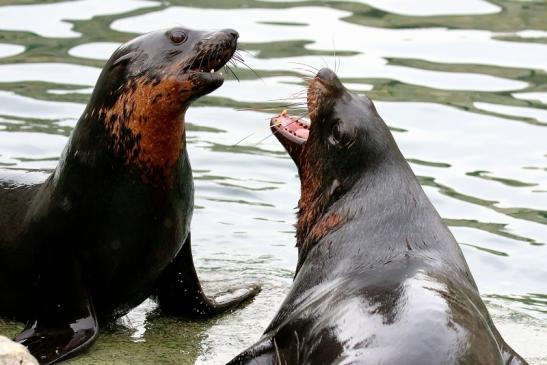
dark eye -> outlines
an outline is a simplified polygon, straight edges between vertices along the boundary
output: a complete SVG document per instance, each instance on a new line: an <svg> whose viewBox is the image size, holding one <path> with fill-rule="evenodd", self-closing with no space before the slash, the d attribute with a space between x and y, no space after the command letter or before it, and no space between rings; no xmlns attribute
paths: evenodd
<svg viewBox="0 0 547 365"><path fill-rule="evenodd" d="M332 128L331 134L329 137L329 141L332 145L336 145L339 144L342 138L342 135L340 123L336 123Z"/></svg>
<svg viewBox="0 0 547 365"><path fill-rule="evenodd" d="M177 43L181 43L185 42L187 38L187 34L184 31L178 30L171 32L169 35L172 42Z"/></svg>

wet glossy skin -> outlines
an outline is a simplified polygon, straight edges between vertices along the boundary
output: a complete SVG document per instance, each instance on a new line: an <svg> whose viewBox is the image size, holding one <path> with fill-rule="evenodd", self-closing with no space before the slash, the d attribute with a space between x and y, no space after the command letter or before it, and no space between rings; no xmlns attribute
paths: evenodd
<svg viewBox="0 0 547 365"><path fill-rule="evenodd" d="M177 28L155 32L139 37L116 50L104 68L88 105L77 125L54 172L44 181L28 181L28 174L0 172L0 316L28 320L27 328L15 339L25 344L42 363L52 363L63 359L88 346L97 335L98 323L122 315L151 295L156 297L164 314L202 316L221 312L256 294L258 288L251 288L243 295L218 303L204 295L193 265L190 244L190 225L193 207L193 186L191 170L185 144L184 113L192 101L218 88L223 82L222 75L208 71L220 69L232 57L237 45L237 32L230 30L209 33Z"/></svg>
<svg viewBox="0 0 547 365"><path fill-rule="evenodd" d="M496 329L482 301L459 246L424 193L413 173L397 147L389 130L367 97L355 95L346 90L332 71L323 68L311 83L308 92L308 105L311 121L308 138L297 137L304 133L294 133L297 127L280 124L277 118L272 119L272 128L297 165L301 180L301 191L297 228L297 242L299 258L294 284L278 313L259 342L233 360L231 364L488 364L527 364L503 340Z"/></svg>

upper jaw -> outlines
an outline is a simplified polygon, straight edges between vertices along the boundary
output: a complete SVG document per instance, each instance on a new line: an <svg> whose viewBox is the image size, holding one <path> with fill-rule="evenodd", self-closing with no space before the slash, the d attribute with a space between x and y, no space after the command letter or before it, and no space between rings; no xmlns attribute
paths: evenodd
<svg viewBox="0 0 547 365"><path fill-rule="evenodd" d="M237 42L232 38L217 40L214 37L210 42L218 42L213 44L201 44L202 49L196 50L197 56L192 57L189 61L189 65L182 68L182 74L188 74L192 77L196 77L205 82L211 82L220 86L224 80L224 76L221 70L232 58L237 48Z"/></svg>
<svg viewBox="0 0 547 365"><path fill-rule="evenodd" d="M213 73L222 69L230 60L235 52L235 47L225 49L217 55L212 60L209 54L216 51L211 51L195 58L192 62L187 68L187 72Z"/></svg>
<svg viewBox="0 0 547 365"><path fill-rule="evenodd" d="M308 112L312 123L329 113L335 101L343 95L347 91L334 72L327 68L321 69L310 83L308 89L307 98Z"/></svg>

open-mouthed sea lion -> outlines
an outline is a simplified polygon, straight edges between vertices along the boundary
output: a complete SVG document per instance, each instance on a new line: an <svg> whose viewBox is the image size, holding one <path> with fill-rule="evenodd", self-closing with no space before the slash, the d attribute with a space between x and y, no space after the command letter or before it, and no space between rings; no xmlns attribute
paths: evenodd
<svg viewBox="0 0 547 365"><path fill-rule="evenodd" d="M416 365L457 364L489 365L498 364L527 364L503 340L493 323L483 302L458 244L423 191L411 169L399 150L389 130L369 98L356 95L347 90L331 70L322 68L311 82L308 91L308 107L311 123L283 114L271 120L271 129L296 163L301 181L301 191L297 227L298 262L294 284L278 313L259 342L232 360L230 364L261 364L265 365L318 364Z"/></svg>

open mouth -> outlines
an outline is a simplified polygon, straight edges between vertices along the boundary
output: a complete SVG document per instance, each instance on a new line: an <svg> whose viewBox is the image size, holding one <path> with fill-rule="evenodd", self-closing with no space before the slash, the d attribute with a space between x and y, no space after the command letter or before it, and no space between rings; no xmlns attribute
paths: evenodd
<svg viewBox="0 0 547 365"><path fill-rule="evenodd" d="M309 136L311 122L305 119L293 117L288 115L287 111L283 111L282 113L272 118L270 124L272 131L279 138L281 137L291 142L301 145L305 143Z"/></svg>
<svg viewBox="0 0 547 365"><path fill-rule="evenodd" d="M285 111L278 115L270 119L270 129L291 156L298 166L301 166L302 160L306 157L305 146L309 139L312 124L319 127L332 111L333 106L335 101L343 95L345 89L334 72L327 68L322 68L310 82L307 91L307 107L309 119L305 119L291 116ZM320 135L316 133L317 139Z"/></svg>
<svg viewBox="0 0 547 365"><path fill-rule="evenodd" d="M331 96L330 90L333 82L325 78L330 78L337 80L336 75L330 70L322 68L310 83L307 92L307 107L310 120L291 116L285 111L278 115L273 117L270 122L270 127L273 133L288 150L290 154L297 146L301 146L305 144L309 138L310 130L312 122L318 119L318 114L321 113L321 104Z"/></svg>
<svg viewBox="0 0 547 365"><path fill-rule="evenodd" d="M234 54L235 49L231 47L219 52L212 51L200 57L196 57L188 69L189 72L202 74L203 77L208 74L216 78L223 79L223 74L222 70L225 65L230 61ZM211 55L213 52L214 56Z"/></svg>

